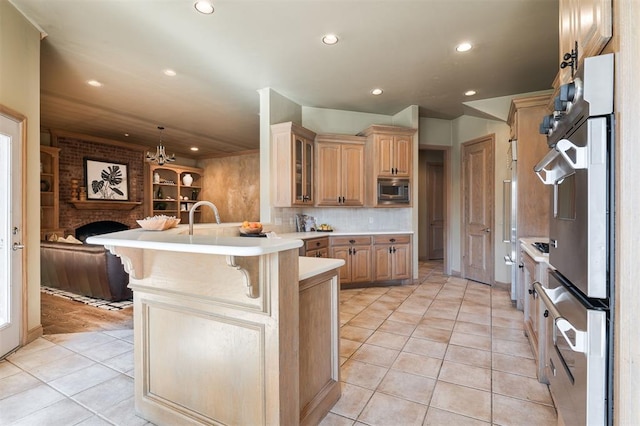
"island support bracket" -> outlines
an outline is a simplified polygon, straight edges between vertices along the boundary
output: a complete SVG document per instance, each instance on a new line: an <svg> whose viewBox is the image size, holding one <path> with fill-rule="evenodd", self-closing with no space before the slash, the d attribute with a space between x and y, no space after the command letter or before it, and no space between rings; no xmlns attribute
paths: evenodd
<svg viewBox="0 0 640 426"><path fill-rule="evenodd" d="M240 266L236 264L235 256L231 255L226 255L226 262L228 266L234 268L242 273L244 278L244 282L247 288L247 296L251 298L256 298L260 295L257 289L251 281L250 275L248 271Z"/></svg>

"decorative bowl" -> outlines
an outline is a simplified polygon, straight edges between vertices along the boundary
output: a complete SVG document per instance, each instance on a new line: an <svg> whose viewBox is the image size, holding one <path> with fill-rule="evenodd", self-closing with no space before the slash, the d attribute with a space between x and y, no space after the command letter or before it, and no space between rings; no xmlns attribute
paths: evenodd
<svg viewBox="0 0 640 426"><path fill-rule="evenodd" d="M241 234L258 234L262 232L263 228L262 226L258 228L246 228L241 226L239 229Z"/></svg>
<svg viewBox="0 0 640 426"><path fill-rule="evenodd" d="M148 230L161 231L173 228L179 224L181 219L171 216L156 216L152 217L148 217L141 220L137 220L137 222L143 229Z"/></svg>

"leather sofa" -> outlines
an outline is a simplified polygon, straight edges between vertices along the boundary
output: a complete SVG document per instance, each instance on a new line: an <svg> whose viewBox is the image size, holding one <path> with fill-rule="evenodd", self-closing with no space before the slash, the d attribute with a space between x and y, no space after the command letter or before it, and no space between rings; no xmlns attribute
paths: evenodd
<svg viewBox="0 0 640 426"><path fill-rule="evenodd" d="M103 246L83 244L74 244L42 241L40 245L41 265L41 285L52 287L78 294L113 301L118 301L132 298L132 291L128 288L129 276L125 271L120 259L109 252Z"/></svg>
<svg viewBox="0 0 640 426"><path fill-rule="evenodd" d="M61 242L41 241L40 245L41 267L41 285L60 289L76 294L113 301L132 299L132 290L128 288L129 276L125 271L120 258L112 254L101 245L75 244ZM121 230L129 228L125 225L109 221L102 221L85 225L76 231L76 236L80 241L84 242L88 236Z"/></svg>

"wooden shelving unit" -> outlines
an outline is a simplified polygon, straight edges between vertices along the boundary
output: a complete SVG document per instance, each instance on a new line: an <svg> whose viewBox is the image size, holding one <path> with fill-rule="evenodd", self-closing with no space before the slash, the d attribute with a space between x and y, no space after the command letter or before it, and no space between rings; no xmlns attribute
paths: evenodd
<svg viewBox="0 0 640 426"><path fill-rule="evenodd" d="M40 153L41 168L40 179L41 239L44 240L50 235L54 233L64 237L64 230L59 228L59 158L60 148L47 146L40 146Z"/></svg>
<svg viewBox="0 0 640 426"><path fill-rule="evenodd" d="M188 223L188 214L193 204L200 200L200 195L203 185L203 169L176 165L160 165L146 163L148 188L145 192L145 216L163 215L181 217L181 223ZM190 174L194 180L190 185L185 185L182 180L186 174ZM200 223L200 210L195 211L195 221ZM157 173L159 181L153 180Z"/></svg>

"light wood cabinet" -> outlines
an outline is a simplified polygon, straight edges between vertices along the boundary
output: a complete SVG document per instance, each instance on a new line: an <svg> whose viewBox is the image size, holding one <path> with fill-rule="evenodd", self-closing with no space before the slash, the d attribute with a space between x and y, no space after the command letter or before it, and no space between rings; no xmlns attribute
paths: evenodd
<svg viewBox="0 0 640 426"><path fill-rule="evenodd" d="M299 256L314 257L321 257L325 258L329 257L329 236L323 236L321 237L313 238L305 240L303 246L300 247L299 252Z"/></svg>
<svg viewBox="0 0 640 426"><path fill-rule="evenodd" d="M316 140L317 185L316 200L316 206L364 206L364 153L365 137L334 135L317 135Z"/></svg>
<svg viewBox="0 0 640 426"><path fill-rule="evenodd" d="M386 177L411 177L413 152L412 153L414 129L391 126L373 125L358 134L368 138L368 145L374 167L373 169L375 177L381 176Z"/></svg>
<svg viewBox="0 0 640 426"><path fill-rule="evenodd" d="M550 95L544 95L524 98L513 99L508 118L508 123L511 127L512 136L516 141L517 163L517 223L518 237L535 236L545 237L549 235L549 225L551 194L551 186L543 184L533 171L534 166L546 155L549 150L545 136L539 133L539 124L543 117L551 112L548 108Z"/></svg>
<svg viewBox="0 0 640 426"><path fill-rule="evenodd" d="M546 330L543 325L544 321L542 310L543 306L536 291L533 286L534 282L539 282L544 288L548 288L548 272L549 268L547 263L534 260L526 251L521 248L522 272L525 289L524 312L524 330L533 352L536 363L538 380L544 383L548 383L548 378L546 377L545 368L547 358L545 350L546 340Z"/></svg>
<svg viewBox="0 0 640 426"><path fill-rule="evenodd" d="M341 259L345 261L345 265L339 269L340 284L364 283L371 282L373 277L372 270L372 240L371 236L341 236L339 237L331 237L331 246L329 251L332 258Z"/></svg>
<svg viewBox="0 0 640 426"><path fill-rule="evenodd" d="M145 193L145 216L165 215L179 217L183 224L188 223L189 212L193 204L199 201L203 183L203 169L189 167L185 166L161 165L146 163L148 189ZM192 183L188 185L183 184L183 177L188 174L192 177ZM194 222L200 222L200 208L194 212Z"/></svg>
<svg viewBox="0 0 640 426"><path fill-rule="evenodd" d="M299 285L299 389L300 426L317 425L340 397L341 393L340 378L339 355L339 291L335 269L326 273L301 281Z"/></svg>
<svg viewBox="0 0 640 426"><path fill-rule="evenodd" d="M365 206L377 207L377 182L379 177L387 178L396 177L412 180L413 148L413 136L416 130L402 127L379 125L372 125L358 134L367 138L365 153L366 160L365 175ZM410 207L410 204L402 204L397 207ZM393 205L381 205L381 207L390 207Z"/></svg>
<svg viewBox="0 0 640 426"><path fill-rule="evenodd" d="M315 133L303 127L291 122L277 124L271 125L272 145L272 165L271 169L273 174L272 183L272 205L276 207L288 207L314 204L314 145Z"/></svg>
<svg viewBox="0 0 640 426"><path fill-rule="evenodd" d="M411 278L412 273L411 266L412 262L411 255L411 237L408 235L378 235L374 237L374 253L375 281L387 281L402 280Z"/></svg>
<svg viewBox="0 0 640 426"><path fill-rule="evenodd" d="M40 175L40 198L41 220L41 239L45 240L54 233L61 237L64 237L64 230L59 228L59 158L60 148L47 146L40 146L40 153L41 170Z"/></svg>
<svg viewBox="0 0 640 426"><path fill-rule="evenodd" d="M574 52L577 45L578 56L576 70L583 62L584 58L600 54L612 36L612 0L559 0L559 63L572 59L565 59L565 55ZM556 87L571 81L571 66L560 69L556 83Z"/></svg>

